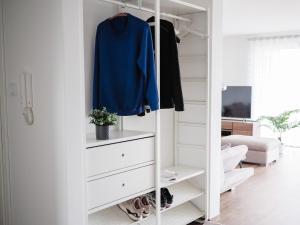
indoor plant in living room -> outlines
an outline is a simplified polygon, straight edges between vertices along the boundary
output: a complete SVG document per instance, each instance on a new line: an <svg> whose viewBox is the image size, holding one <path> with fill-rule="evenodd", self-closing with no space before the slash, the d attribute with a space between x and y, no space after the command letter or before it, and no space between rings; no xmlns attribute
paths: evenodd
<svg viewBox="0 0 300 225"><path fill-rule="evenodd" d="M95 109L89 114L90 122L90 123L95 124L96 128L96 139L99 140L105 140L109 139L109 127L116 124L117 122L117 114L108 112L106 108L104 107L101 109Z"/></svg>
<svg viewBox="0 0 300 225"><path fill-rule="evenodd" d="M261 126L264 126L269 128L276 134L278 139L281 143L283 149L283 146L282 135L286 132L290 130L295 128L300 127L300 120L298 116L300 112L300 109L295 109L297 110L292 110L286 111L276 116L261 116L257 121L261 122Z"/></svg>

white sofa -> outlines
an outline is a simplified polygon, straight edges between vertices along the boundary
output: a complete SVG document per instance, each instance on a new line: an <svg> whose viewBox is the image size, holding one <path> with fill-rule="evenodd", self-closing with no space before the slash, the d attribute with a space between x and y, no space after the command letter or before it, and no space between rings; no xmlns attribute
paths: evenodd
<svg viewBox="0 0 300 225"><path fill-rule="evenodd" d="M246 145L248 148L248 152L244 161L247 162L251 163L260 164L267 166L272 162L278 160L280 155L281 144L278 140L270 138L256 137L252 136L236 135L230 135L232 136L223 137L222 140L222 145L230 144L232 146Z"/></svg>
<svg viewBox="0 0 300 225"><path fill-rule="evenodd" d="M225 149L221 151L221 179L220 192L222 193L231 190L235 189L237 186L244 182L251 177L254 173L254 169L252 168L237 168L240 162L246 158L246 156L248 149L246 145L239 145L241 146L230 147Z"/></svg>

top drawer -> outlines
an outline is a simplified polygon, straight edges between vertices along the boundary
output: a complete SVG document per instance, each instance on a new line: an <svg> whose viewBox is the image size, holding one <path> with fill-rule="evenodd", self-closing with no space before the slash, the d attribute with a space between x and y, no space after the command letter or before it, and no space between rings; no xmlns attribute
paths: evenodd
<svg viewBox="0 0 300 225"><path fill-rule="evenodd" d="M89 177L112 171L132 166L151 161L154 161L154 139L152 136L151 138L147 138L135 140L114 144L108 145L92 148L86 150L87 170L87 176Z"/></svg>

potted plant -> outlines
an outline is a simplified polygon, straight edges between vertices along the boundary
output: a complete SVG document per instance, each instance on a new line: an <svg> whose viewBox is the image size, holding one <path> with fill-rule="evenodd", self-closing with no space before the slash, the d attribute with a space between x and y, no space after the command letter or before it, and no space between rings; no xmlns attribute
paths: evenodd
<svg viewBox="0 0 300 225"><path fill-rule="evenodd" d="M294 110L286 111L276 116L263 116L258 119L259 122L262 122L261 125L269 128L276 134L278 139L281 143L283 148L282 136L284 133L290 130L295 128L300 127L300 120L296 119L292 120L292 116L298 114L300 111L300 109L298 109Z"/></svg>
<svg viewBox="0 0 300 225"><path fill-rule="evenodd" d="M109 139L109 126L115 125L117 122L117 114L108 112L106 108L104 107L101 109L95 109L89 114L90 122L90 123L95 124L96 128L96 139L99 140L105 140Z"/></svg>

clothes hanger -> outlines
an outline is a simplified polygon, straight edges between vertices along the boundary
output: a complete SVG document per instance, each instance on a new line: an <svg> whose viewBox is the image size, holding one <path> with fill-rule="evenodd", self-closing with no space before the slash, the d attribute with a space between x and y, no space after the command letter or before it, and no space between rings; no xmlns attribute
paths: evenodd
<svg viewBox="0 0 300 225"><path fill-rule="evenodd" d="M175 32L176 34L180 39L183 38L189 34L192 34L198 36L202 38L206 38L207 36L207 35L201 32L197 29L194 29L192 25L189 25L189 27L186 23L182 24L178 24L180 23L176 20L175 21Z"/></svg>
<svg viewBox="0 0 300 225"><path fill-rule="evenodd" d="M110 20L114 19L118 17L124 17L128 16L128 13L126 12L121 12L117 14L110 18Z"/></svg>
<svg viewBox="0 0 300 225"><path fill-rule="evenodd" d="M118 17L124 17L128 16L128 13L125 11L122 10L126 10L126 3L123 7L122 5L121 8L122 12L117 13L117 14L110 18L110 20L114 19Z"/></svg>

